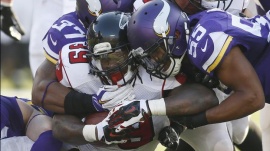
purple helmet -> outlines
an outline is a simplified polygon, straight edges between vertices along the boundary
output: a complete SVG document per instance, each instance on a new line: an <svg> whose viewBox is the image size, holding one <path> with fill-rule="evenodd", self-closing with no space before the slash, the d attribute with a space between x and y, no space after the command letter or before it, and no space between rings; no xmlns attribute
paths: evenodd
<svg viewBox="0 0 270 151"><path fill-rule="evenodd" d="M90 24L96 17L102 13L112 11L133 12L133 2L136 0L77 0L76 5L76 11L79 18L83 23L86 28L90 25Z"/></svg>
<svg viewBox="0 0 270 151"><path fill-rule="evenodd" d="M164 79L165 78L176 75L180 71L182 56L186 52L187 46L186 32L188 31L188 19L185 13L180 10L173 2L164 0L154 0L145 4L138 9L132 16L129 22L128 27L128 38L131 44L132 49L134 49L133 53L136 57L139 62L143 65L147 72L156 77ZM153 59L153 54L159 50L162 49L163 53L162 57L157 59Z"/></svg>

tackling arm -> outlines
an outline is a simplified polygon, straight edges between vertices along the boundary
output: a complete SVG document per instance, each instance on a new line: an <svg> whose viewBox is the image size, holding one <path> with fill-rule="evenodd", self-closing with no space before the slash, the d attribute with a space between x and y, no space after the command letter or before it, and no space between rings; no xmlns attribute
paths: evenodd
<svg viewBox="0 0 270 151"><path fill-rule="evenodd" d="M118 106L110 111L109 124L110 128L115 127L117 132L122 130L135 123L140 121L144 114L157 115L157 116L161 115L174 116L182 117L180 116L190 115L204 111L214 106L217 106L219 102L214 92L206 87L199 84L186 84L174 89L171 93L169 97L163 99L163 98L155 100L142 100L136 101L130 102L132 103L127 102L122 105Z"/></svg>
<svg viewBox="0 0 270 151"><path fill-rule="evenodd" d="M89 143L84 139L83 133L82 135L82 130L85 125L80 119L74 116L70 115L55 115L53 118L53 124L52 128L54 137L64 142L65 142L76 145L81 145Z"/></svg>
<svg viewBox="0 0 270 151"><path fill-rule="evenodd" d="M260 109L264 106L264 97L262 88L259 80L255 71L252 66L242 53L239 47L234 47L229 54L225 57L223 61L217 68L215 72L222 83L229 87L233 90L232 94L217 106L195 115L182 117L176 117L175 121L176 120L189 128L194 128L205 125L210 124L224 122L234 120L251 114Z"/></svg>
<svg viewBox="0 0 270 151"><path fill-rule="evenodd" d="M206 111L206 116L209 123L214 123L228 121L240 118L249 115L263 107L265 103L263 90L257 75L255 71L252 66L242 53L239 47L234 47L228 55L224 59L220 66L216 69L216 73L221 82L232 89L234 92L219 105Z"/></svg>
<svg viewBox="0 0 270 151"><path fill-rule="evenodd" d="M57 82L51 83L49 86L49 83L53 81L57 81L56 75L55 72L56 68L54 64L47 60L45 60L40 66L37 71L34 80L32 91L32 100L35 105L41 106L47 109L57 113L64 113L64 104L65 96L72 90ZM47 87L47 91L46 94L44 94L46 90ZM42 100L43 98L43 94L44 96L44 100ZM43 101L43 106L42 104Z"/></svg>
<svg viewBox="0 0 270 151"><path fill-rule="evenodd" d="M194 84L185 84L173 89L173 90L169 95L168 97L164 98L164 99L166 106L166 114L167 116L182 115L188 115L198 113L210 108L218 105L219 103L218 99L215 94L212 90L200 84Z"/></svg>

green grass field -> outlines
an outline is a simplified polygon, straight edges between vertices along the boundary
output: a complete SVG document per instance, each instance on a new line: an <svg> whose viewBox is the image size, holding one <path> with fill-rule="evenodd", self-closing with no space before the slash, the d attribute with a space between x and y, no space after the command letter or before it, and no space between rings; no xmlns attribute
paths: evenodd
<svg viewBox="0 0 270 151"><path fill-rule="evenodd" d="M20 88L15 88L11 81L9 79L3 78L1 76L1 95L14 96L22 97L27 98L31 98L31 91L32 83L32 79L27 78L21 82L21 84ZM259 112L255 112L255 113L251 115L251 120L255 121L255 122L259 127ZM155 151L164 151L165 149L166 148L159 144ZM238 151L237 148L236 151Z"/></svg>

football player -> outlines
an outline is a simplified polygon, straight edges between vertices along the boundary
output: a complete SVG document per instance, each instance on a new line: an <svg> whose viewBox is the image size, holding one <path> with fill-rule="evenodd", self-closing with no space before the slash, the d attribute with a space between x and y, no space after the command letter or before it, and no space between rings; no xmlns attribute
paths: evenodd
<svg viewBox="0 0 270 151"><path fill-rule="evenodd" d="M262 135L263 143L262 142L264 150L269 150L270 148L266 142L270 140L270 134L267 129L269 129L270 122L267 122L267 120L261 120L262 133L258 131L258 128L254 127L255 126L250 120L248 126L249 130L248 134L243 133L239 133L239 128L238 129L234 129L234 127L239 127L241 123L243 128L243 123L245 119L246 118L242 118L241 121L235 120L232 121L233 135L238 134L235 136L233 136L233 139L236 144L238 148L245 150L259 150L263 149L257 145L260 145L260 141L256 140L253 139L262 137L259 135ZM264 118L267 113L268 115L269 111L266 111L268 107L267 108L269 100L268 102L269 91L266 85L269 85L269 81L263 77L267 77L268 74L263 67L257 67L260 66L265 66L266 63L267 65L267 56L270 56L266 54L265 53L264 61L258 61L260 62L264 62L256 66L256 71L258 75L259 73L259 78L261 82L266 96L265 95L266 102L265 106L262 110L261 114L261 119L266 119L268 118ZM181 1L175 0L175 2L181 7L179 8L184 8L183 5L185 3L191 6L191 8L202 7L206 6L210 3L217 3L217 1L207 2L203 0L199 3L194 3L192 4L186 1ZM237 6L232 3L235 3L241 4L243 3L238 3L238 1L231 1L233 2L228 1L224 2L220 1L218 6L225 6L230 2L232 7L233 6ZM266 4L264 0L260 1L263 7L265 12L259 14L264 15L268 10L269 12L269 4ZM246 10L247 14L251 14L248 11L246 7L247 6L247 2L245 2L243 6L245 7L242 7ZM247 141L242 140L244 139L238 139L247 135L246 139ZM249 19L252 20L256 20L255 18L260 18L258 17L253 18L255 19ZM232 13L229 9L227 11L231 13ZM261 68L259 72L257 68ZM252 147L257 146L256 149ZM269 23L269 19L267 19L266 22L268 21ZM266 48L264 51L268 52L267 51ZM256 143L252 145L249 145L253 143ZM252 16L247 15L247 16L252 17ZM223 7L219 7L217 8L221 8ZM197 11L201 11L199 10L197 9ZM242 14L239 16L243 16ZM233 13L233 14L238 15L234 13ZM188 9L187 12L189 11Z"/></svg>
<svg viewBox="0 0 270 151"><path fill-rule="evenodd" d="M232 137L235 144L239 149L248 150L254 150L254 146L255 147L257 151L262 149L261 144L261 133L258 127L251 121L249 116L236 120L233 120L227 123L228 128L233 131ZM254 15L250 9L248 8L249 2L249 0L239 0L241 1L231 0L223 1L219 0L211 1L202 0L200 1L189 1L192 3L186 3L184 8L183 5L181 8L185 10L189 14L203 10L213 9L214 8L218 8L238 16L242 16L253 17ZM184 3L187 1L175 1L178 3ZM194 9L194 5L195 4L198 9ZM190 10L194 10L194 12L192 11Z"/></svg>
<svg viewBox="0 0 270 151"><path fill-rule="evenodd" d="M39 107L35 106L31 104L31 100L20 98L14 97L10 97L1 95L1 149L8 151L21 150L25 149L33 151L49 151L47 150L55 151L59 151L62 146L62 142L52 136L52 120L50 116L51 114L45 110ZM17 138L10 144L10 140L15 137ZM18 139L18 136L27 136L20 139ZM21 147L22 142L17 140L25 141ZM29 138L32 141L28 141Z"/></svg>
<svg viewBox="0 0 270 151"><path fill-rule="evenodd" d="M67 86L90 94L97 91L99 85L105 84L114 85L134 85L133 89L136 99L151 99L154 105L160 98L166 96L167 91L179 86L176 90L172 90L178 92L171 96L165 99L173 105L177 101L182 102L182 114L191 114L195 112L199 112L210 106L215 104L211 103L211 98L215 96L212 91L199 85L179 85L186 79L181 75L174 77L170 77L165 80L154 77L150 77L142 67L137 68L130 53L129 44L127 38L126 31L129 15L122 12L110 12L101 14L89 27L87 37L88 47L90 51L90 75L81 79L80 75L87 75L89 67L88 62L80 63L73 63L68 56L72 53L80 54L88 50L84 48L79 48L70 50L66 49L61 51L59 61L59 65L57 70L61 83ZM77 118L66 115L56 115L53 120L54 126L53 132L56 137L72 144L84 144L88 142L97 150L118 150L125 149L148 150L155 150L158 144L157 135L162 128L169 125L169 119L165 116L154 116L151 118L146 118L148 122L138 123L132 126L132 131L127 133L123 138L128 139L126 143L115 145L98 144L92 142L103 140L100 136L96 139L94 133L95 128L100 129L106 125L99 124L95 125L86 125ZM106 143L111 143L112 135L106 136L106 131L104 131L105 139ZM86 149L90 145L79 146L80 149ZM193 100L195 94L201 96L197 99ZM184 107L189 103L196 105ZM227 137L228 143L230 143L230 138ZM155 105L159 109L159 103ZM226 142L225 138L219 137ZM227 144L222 146L227 148ZM98 79L94 78L96 74ZM59 133L64 131L67 133Z"/></svg>
<svg viewBox="0 0 270 151"><path fill-rule="evenodd" d="M157 2L150 2L142 7L146 9L140 9L133 15L128 28L128 34L132 47L138 50L134 51L141 63L147 70L150 74L161 78L165 78L179 72L182 60L182 70L190 70L194 66L209 76L200 79L203 81L209 81L209 77L215 77L227 86L235 91L227 98L220 105L198 115L185 118L184 124L191 128L205 125L209 123L216 123L236 119L250 114L262 108L264 104L264 100L262 88L257 75L250 62L254 65L261 58L257 55L253 55L254 45L250 45L256 41L249 42L245 36L250 35L262 39L260 47L255 49L265 53L264 49L268 43L269 25L269 20L266 16L254 18L249 21L240 18L236 16L231 15L219 10L204 11L204 13L190 16L190 21L186 21L186 26L179 26L179 19L177 20L168 18L169 14L175 10L175 7L172 7L170 2L163 1ZM187 4L191 1L177 1L178 5L183 9L187 6L193 6L193 4ZM225 76L229 70L235 70L237 66L237 72L229 72L238 74L234 76ZM235 54L237 57L237 62L230 64L234 60L226 61L227 58L234 57ZM197 12L201 10L197 6L185 11L191 11ZM147 7L155 8L156 12L147 13ZM221 45L219 42L223 39L216 40L216 37L221 38L221 35L225 36ZM245 80L247 75L254 80ZM245 53L245 57L240 58L242 54L241 50ZM112 118L111 123L113 126L114 120L120 120ZM232 41L227 41L226 35L230 40L232 36ZM244 105L247 103L253 104L250 106ZM222 25L230 24L226 28ZM179 27L175 31L172 27ZM236 41L238 39L244 40L242 42ZM216 18L209 15L220 16ZM238 76L243 78L233 79ZM211 84L215 79L212 79L209 84ZM267 92L267 86L263 89ZM189 33L191 26L193 30ZM245 71L239 72L241 68ZM128 124L124 122L121 126ZM220 36L215 36L218 32ZM186 61L191 61L191 63L186 63ZM244 68L240 66L245 64ZM171 109L166 106L170 112ZM226 111L228 107L230 112ZM244 80L239 83L240 79ZM241 106L242 110L238 111ZM161 9L157 10L158 6ZM150 19L154 22L149 22ZM231 65L233 67L227 68ZM222 53L218 53L222 50Z"/></svg>

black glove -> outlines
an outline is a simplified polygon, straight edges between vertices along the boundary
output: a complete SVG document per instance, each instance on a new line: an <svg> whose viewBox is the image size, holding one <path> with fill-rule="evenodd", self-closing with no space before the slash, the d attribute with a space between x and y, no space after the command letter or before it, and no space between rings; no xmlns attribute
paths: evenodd
<svg viewBox="0 0 270 151"><path fill-rule="evenodd" d="M181 124L182 125L186 126L188 129L192 129L202 126L207 125L208 123L206 116L206 113L205 112L201 112L201 113L193 115L186 116L176 117L169 117L170 119L171 120Z"/></svg>
<svg viewBox="0 0 270 151"><path fill-rule="evenodd" d="M186 128L186 127L176 122L174 122L172 121L170 126L164 127L159 134L158 140L159 140L162 145L168 148L175 150L178 148L179 144L180 135Z"/></svg>
<svg viewBox="0 0 270 151"><path fill-rule="evenodd" d="M5 6L1 5L0 7L1 15L1 30L7 35L17 41L21 40L22 35L24 35L25 34L18 21L16 17L13 12L9 6Z"/></svg>

